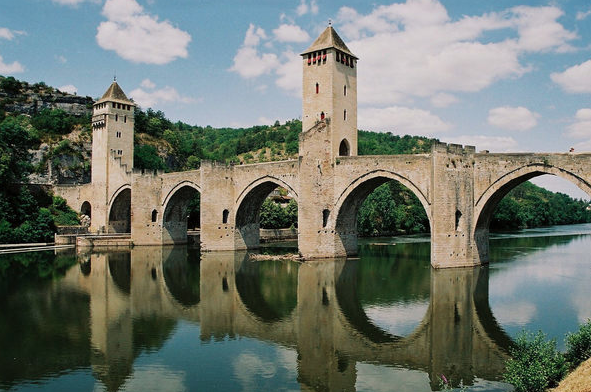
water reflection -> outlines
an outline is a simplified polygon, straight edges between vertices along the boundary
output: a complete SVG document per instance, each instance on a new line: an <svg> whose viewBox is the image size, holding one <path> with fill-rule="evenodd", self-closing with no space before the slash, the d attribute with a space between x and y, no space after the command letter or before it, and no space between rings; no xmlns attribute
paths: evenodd
<svg viewBox="0 0 591 392"><path fill-rule="evenodd" d="M498 381L516 328L542 329L558 335L559 342L567 330L575 330L578 318L591 316L589 278L589 236L509 237L491 241L491 266L471 269L430 270L428 244L372 241L360 247L360 259L300 263L281 261L250 261L245 253L203 253L184 247L136 247L129 251L49 255L32 267L46 278L31 278L20 258L12 277L22 277L3 284L0 293L0 389L25 390L38 384L57 391L65 380L76 389L91 389L87 383L95 383L95 390L124 391L153 389L182 390L255 390L266 389L341 390L391 390L394 384L402 390L423 391L437 390L441 373L455 382L492 390L507 390L507 386ZM0 258L0 265L7 265L7 259Z"/></svg>
<svg viewBox="0 0 591 392"><path fill-rule="evenodd" d="M134 372L146 371L137 362L165 350L168 345L179 345L176 359L167 364L167 372L183 379L206 377L192 357L200 354L187 348L195 331L203 345L212 342L225 346L246 338L287 348L285 359L295 349L292 373L276 370L261 375L274 381L273 390L288 382L280 377L294 377L301 389L324 390L355 390L360 363L424 371L426 384L414 390L437 390L440 373L470 386L477 377L496 380L502 370L509 339L496 324L488 306L488 268L431 271L423 261L412 264L401 260L406 251L402 246L382 262L362 260L335 260L301 264L282 261L251 262L244 253L197 253L186 248L151 248L137 247L128 252L78 254L79 267L69 269L61 280L53 284L26 289L1 301L0 312L14 316L2 318L0 377L3 389L25 381L46 378L79 368L88 369L107 391L130 390ZM429 303L411 330L399 335L384 330L366 314L375 305L415 303ZM252 350L236 348L233 358L242 370L231 376L235 382L252 379L245 375L268 369ZM205 389L216 389L216 383Z"/></svg>

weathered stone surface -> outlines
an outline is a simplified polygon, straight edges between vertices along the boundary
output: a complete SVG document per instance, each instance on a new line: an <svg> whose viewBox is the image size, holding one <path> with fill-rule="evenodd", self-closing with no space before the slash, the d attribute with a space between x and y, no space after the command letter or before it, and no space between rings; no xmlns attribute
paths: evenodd
<svg viewBox="0 0 591 392"><path fill-rule="evenodd" d="M435 268L473 266L488 262L488 227L494 208L508 191L520 183L542 174L556 175L571 181L591 195L591 154L476 154L474 147L440 143L434 144L430 154L385 156L357 156L357 133L356 68L337 61L336 49L328 46L326 56L309 65L306 55L303 60L303 133L299 136L299 160L232 166L204 161L199 170L167 174L133 171L133 103L118 99L126 96L121 91L115 99L108 95L95 104L93 118L92 183L80 186L59 185L54 188L75 209L91 217L90 231L95 233L130 231L135 245L157 245L187 242L187 205L198 191L201 195L201 247L207 251L250 249L260 246L259 210L266 196L277 186L285 187L298 203L298 243L300 254L308 260L355 255L357 248L357 212L364 199L378 186L390 180L399 181L413 192L421 202L429 218L431 231L431 263Z"/></svg>

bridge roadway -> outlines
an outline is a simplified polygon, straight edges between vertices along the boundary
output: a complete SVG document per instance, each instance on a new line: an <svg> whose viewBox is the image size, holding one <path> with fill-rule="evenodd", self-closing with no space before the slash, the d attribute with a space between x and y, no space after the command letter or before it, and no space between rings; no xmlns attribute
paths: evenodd
<svg viewBox="0 0 591 392"><path fill-rule="evenodd" d="M116 158L112 162L110 181L106 190L89 184L81 186L56 186L56 192L65 197L73 208L83 211L92 209L91 230L97 232L130 232L135 245L177 244L186 242L188 204L198 192L201 197L201 238L203 251L254 249L259 245L259 210L266 196L277 187L283 187L295 198L299 206L298 229L300 253L307 259L349 256L356 254L357 248L356 218L358 209L367 195L384 182L395 180L409 188L421 202L429 219L431 232L431 261L434 268L479 265L488 261L488 227L496 205L515 186L536 176L547 174L563 177L591 195L591 153L476 153L474 147L436 143L429 154L382 156L343 156L331 157L323 153L322 143L330 134L330 125L320 122L316 133L310 131L300 138L300 156L298 160L231 166L204 161L199 170L173 173L150 173L122 170ZM107 204L90 205L96 192L106 192Z"/></svg>
<svg viewBox="0 0 591 392"><path fill-rule="evenodd" d="M135 247L129 252L78 254L80 268L71 268L64 279L65 284L77 292L83 291L90 296L90 340L94 354L92 364L94 373L113 390L119 388L131 371L135 359L133 325L137 320L180 319L199 323L201 339L205 341L246 336L296 349L298 356L298 379L303 389L354 390L357 376L356 364L362 362L420 370L428 374L432 387L437 387L440 373L469 385L477 378L497 379L502 370L510 341L494 320L488 304L488 268L430 270L430 305L416 330L406 337L393 336L373 324L361 307L356 291L357 262L338 260L304 263L282 263L281 271L269 276L259 269L260 263L247 261L245 252L206 252L201 254L201 262L185 263L188 257L186 247ZM281 291L272 293L273 298L297 298L290 310L280 313L269 304L260 290L262 278L282 280ZM127 366L109 366L109 363L123 363ZM197 270L189 269L197 264Z"/></svg>

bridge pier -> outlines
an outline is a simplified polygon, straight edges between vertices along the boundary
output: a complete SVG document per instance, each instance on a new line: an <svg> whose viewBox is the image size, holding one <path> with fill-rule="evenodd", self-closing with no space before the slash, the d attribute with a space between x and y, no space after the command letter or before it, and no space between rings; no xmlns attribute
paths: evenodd
<svg viewBox="0 0 591 392"><path fill-rule="evenodd" d="M431 171L432 203L431 208L431 263L434 268L442 268L472 266L481 264L472 229L474 225L474 175L473 171L475 148L470 146L464 147L452 144L435 143L432 150Z"/></svg>
<svg viewBox="0 0 591 392"><path fill-rule="evenodd" d="M204 190L201 196L201 203L200 210L201 217L200 221L201 227L201 248L205 251L244 249L240 244L240 240L236 238L235 228L236 226L236 216L234 208L234 189L232 167L208 161L204 161L201 165L201 189Z"/></svg>

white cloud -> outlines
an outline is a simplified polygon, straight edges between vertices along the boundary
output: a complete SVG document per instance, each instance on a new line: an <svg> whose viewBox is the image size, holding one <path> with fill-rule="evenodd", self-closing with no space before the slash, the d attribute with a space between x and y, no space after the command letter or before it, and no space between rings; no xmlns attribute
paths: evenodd
<svg viewBox="0 0 591 392"><path fill-rule="evenodd" d="M581 11L577 12L576 16L576 20L579 21L581 21L585 19L590 15L591 15L591 10L589 10L585 12Z"/></svg>
<svg viewBox="0 0 591 392"><path fill-rule="evenodd" d="M376 7L369 13L364 15L349 7L342 7L337 14L341 32L349 39L348 46L360 57L359 78L365 81L359 85L359 102L386 105L398 104L416 96L423 97L432 97L440 93L480 91L499 80L519 77L532 69L528 66L520 63L520 58L526 52L569 51L568 42L577 36L556 21L563 13L557 7L516 7L497 13L486 14L479 16L465 16L456 21L451 20L444 6L438 0L407 0L406 2ZM501 38L491 40L489 32L503 31Z"/></svg>
<svg viewBox="0 0 591 392"><path fill-rule="evenodd" d="M450 94L444 93L437 93L431 97L431 104L435 107L442 108L447 107L459 101L458 98Z"/></svg>
<svg viewBox="0 0 591 392"><path fill-rule="evenodd" d="M273 30L276 40L280 42L291 42L300 43L309 41L310 37L307 32L303 30L300 26L293 24L281 24L278 28Z"/></svg>
<svg viewBox="0 0 591 392"><path fill-rule="evenodd" d="M276 72L278 76L276 80L276 85L281 88L297 96L301 96L302 90L302 74L301 57L296 53L292 51L287 51L283 53L283 63L277 67Z"/></svg>
<svg viewBox="0 0 591 392"><path fill-rule="evenodd" d="M154 83L149 79L144 79L140 84L140 86L148 89L152 89L156 87L155 83Z"/></svg>
<svg viewBox="0 0 591 392"><path fill-rule="evenodd" d="M573 93L591 93L591 59L581 64L573 66L561 73L552 73L550 76L553 81L562 87L566 92Z"/></svg>
<svg viewBox="0 0 591 392"><path fill-rule="evenodd" d="M551 6L537 7L519 6L511 9L511 13L515 16L514 23L517 28L519 36L518 43L520 50L535 52L555 50L558 52L570 51L574 49L567 42L576 38L576 33L568 31L559 23L556 20L562 16L563 12L559 8Z"/></svg>
<svg viewBox="0 0 591 392"><path fill-rule="evenodd" d="M390 132L401 135L407 134L418 135L431 135L440 132L446 131L451 128L451 124L445 122L437 116L428 111L420 109L394 106L385 108L367 108L359 110L358 119L360 129L382 132Z"/></svg>
<svg viewBox="0 0 591 392"><path fill-rule="evenodd" d="M10 63L4 63L2 56L0 56L0 74L11 74L24 72L24 67L17 61L15 61L9 64Z"/></svg>
<svg viewBox="0 0 591 392"><path fill-rule="evenodd" d="M233 60L234 62L229 71L235 72L244 78L251 78L270 73L279 66L279 61L277 55L272 53L266 53L260 54L257 47L262 40L267 39L266 33L263 29L252 24L250 24L245 36L244 43L237 52Z"/></svg>
<svg viewBox="0 0 591 392"><path fill-rule="evenodd" d="M23 31L11 30L7 28L3 27L0 27L0 39L3 39L10 40L14 39L16 35L24 35L27 34Z"/></svg>
<svg viewBox="0 0 591 392"><path fill-rule="evenodd" d="M298 16L302 16L308 13L309 12L314 15L318 14L319 10L319 8L315 0L311 0L309 4L305 0L301 0L301 1L297 8L296 7L296 12Z"/></svg>
<svg viewBox="0 0 591 392"><path fill-rule="evenodd" d="M567 127L567 136L574 138L591 138L591 108L582 108L577 111L575 115L575 121L571 125ZM579 144L579 148L584 146L581 144ZM585 150L589 150L588 146Z"/></svg>
<svg viewBox="0 0 591 392"><path fill-rule="evenodd" d="M154 64L166 64L178 58L184 58L188 56L187 47L192 37L186 32L175 27L168 21L158 21L158 17L146 14L141 6L134 0L107 0L103 8L102 14L108 19L98 26L96 38L98 43L103 49L115 51L121 57L132 62Z"/></svg>
<svg viewBox="0 0 591 392"><path fill-rule="evenodd" d="M73 94L77 94L77 87L71 84L70 84L59 87L58 86L58 90L66 93Z"/></svg>
<svg viewBox="0 0 591 392"><path fill-rule="evenodd" d="M14 37L14 35L12 31L6 28L2 27L1 29L0 27L0 38L3 39L12 40Z"/></svg>
<svg viewBox="0 0 591 392"><path fill-rule="evenodd" d="M252 24L250 24L248 29L245 35L243 46L257 46L260 42L261 39L267 39L266 33L263 29Z"/></svg>
<svg viewBox="0 0 591 392"><path fill-rule="evenodd" d="M174 87L166 86L160 89L153 89L157 86L147 79L145 79L140 85L153 91L147 91L141 88L137 88L131 91L129 95L134 101L144 108L153 107L160 104L175 103L185 103L185 104L198 102L200 100L190 97L181 95ZM150 85L150 82L152 87L146 87ZM149 83L143 83L147 81Z"/></svg>
<svg viewBox="0 0 591 392"><path fill-rule="evenodd" d="M77 6L86 0L51 0L55 3L62 5L73 6Z"/></svg>
<svg viewBox="0 0 591 392"><path fill-rule="evenodd" d="M508 130L523 131L531 129L537 125L537 119L540 115L524 107L510 107L506 106L504 107L498 107L489 110L488 121L489 124L500 128Z"/></svg>
<svg viewBox="0 0 591 392"><path fill-rule="evenodd" d="M67 63L67 58L62 55L56 55L55 58L59 63L63 64Z"/></svg>
<svg viewBox="0 0 591 392"><path fill-rule="evenodd" d="M444 141L458 144L476 146L478 151L489 150L492 152L504 152L515 151L518 143L511 137L500 137L480 135L463 135L449 138Z"/></svg>
<svg viewBox="0 0 591 392"><path fill-rule="evenodd" d="M238 51L234 58L234 64L229 70L237 73L244 78L250 78L259 76L270 72L276 68L279 64L277 56L271 53L266 53L261 55L255 47L244 46L238 50Z"/></svg>

